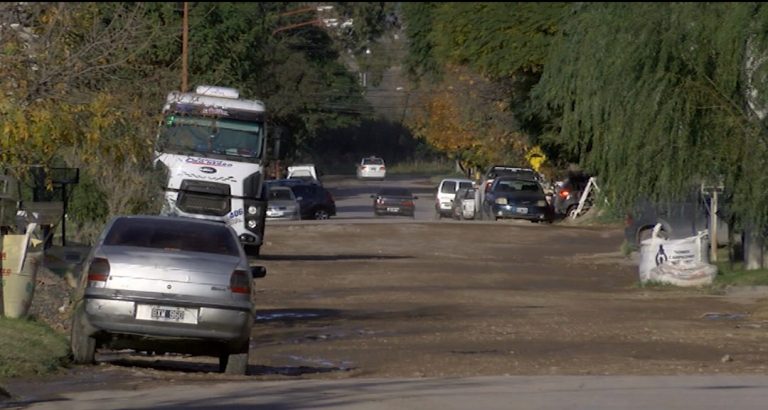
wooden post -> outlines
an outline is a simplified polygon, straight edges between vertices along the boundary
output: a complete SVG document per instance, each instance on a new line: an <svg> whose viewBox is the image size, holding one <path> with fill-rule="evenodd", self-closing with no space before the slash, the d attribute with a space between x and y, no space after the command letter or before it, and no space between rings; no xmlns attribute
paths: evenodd
<svg viewBox="0 0 768 410"><path fill-rule="evenodd" d="M717 262L718 236L717 227L718 229L718 218L717 214L718 208L718 192L716 188L712 193L710 211L710 262Z"/></svg>
<svg viewBox="0 0 768 410"><path fill-rule="evenodd" d="M189 10L188 2L183 2L183 22L182 45L182 70L181 91L185 93L188 89L188 57L189 53L188 48L188 8Z"/></svg>

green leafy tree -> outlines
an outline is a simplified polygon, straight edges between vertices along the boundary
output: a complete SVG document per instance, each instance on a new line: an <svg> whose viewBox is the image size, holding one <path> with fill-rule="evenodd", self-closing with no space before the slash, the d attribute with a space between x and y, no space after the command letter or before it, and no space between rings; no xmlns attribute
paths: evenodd
<svg viewBox="0 0 768 410"><path fill-rule="evenodd" d="M565 148L580 158L583 164L601 177L611 201L620 207L630 207L640 196L653 199L682 197L699 181L723 176L732 197L729 207L739 219L762 227L768 220L768 191L760 189L768 180L764 171L766 154L766 131L764 119L755 109L756 95L763 99L767 91L765 59L767 12L765 5L754 3L582 3L574 5L555 47L546 61L543 76L535 90L541 109L550 111L559 121L552 124L551 131Z"/></svg>

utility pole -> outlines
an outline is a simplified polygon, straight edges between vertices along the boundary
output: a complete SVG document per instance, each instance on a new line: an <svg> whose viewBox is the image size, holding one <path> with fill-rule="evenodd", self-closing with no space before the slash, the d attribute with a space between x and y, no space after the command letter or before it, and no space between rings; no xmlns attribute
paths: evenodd
<svg viewBox="0 0 768 410"><path fill-rule="evenodd" d="M183 2L183 22L182 45L182 68L181 91L185 93L188 89L188 53L189 55L188 46L188 8L189 10L188 2Z"/></svg>

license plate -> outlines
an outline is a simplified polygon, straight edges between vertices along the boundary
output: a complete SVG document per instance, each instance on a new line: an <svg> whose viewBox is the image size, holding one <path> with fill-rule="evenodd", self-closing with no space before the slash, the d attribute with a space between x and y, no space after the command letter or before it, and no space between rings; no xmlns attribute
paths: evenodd
<svg viewBox="0 0 768 410"><path fill-rule="evenodd" d="M151 305L139 304L136 310L136 318L142 320L146 320L167 322L186 323L197 324L198 320L198 310L194 308L173 307L171 306Z"/></svg>
<svg viewBox="0 0 768 410"><path fill-rule="evenodd" d="M398 212L399 210L399 208L395 207L388 207L387 210L389 212Z"/></svg>
<svg viewBox="0 0 768 410"><path fill-rule="evenodd" d="M528 211L528 209L524 207L520 207L516 208L516 210L517 213L526 214Z"/></svg>

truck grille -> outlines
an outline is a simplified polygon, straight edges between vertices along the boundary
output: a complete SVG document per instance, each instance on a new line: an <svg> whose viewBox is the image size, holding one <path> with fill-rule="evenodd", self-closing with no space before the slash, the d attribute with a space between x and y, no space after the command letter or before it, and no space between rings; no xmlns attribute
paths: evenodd
<svg viewBox="0 0 768 410"><path fill-rule="evenodd" d="M195 214L217 216L223 216L231 212L230 187L224 184L200 181L184 180L181 185L179 195L177 201L177 207L183 212Z"/></svg>

